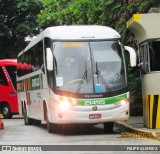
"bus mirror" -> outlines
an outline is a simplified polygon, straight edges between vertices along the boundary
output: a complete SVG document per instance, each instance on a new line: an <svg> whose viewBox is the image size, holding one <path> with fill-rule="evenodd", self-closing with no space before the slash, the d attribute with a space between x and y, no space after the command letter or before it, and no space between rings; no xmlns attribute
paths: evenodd
<svg viewBox="0 0 160 154"><path fill-rule="evenodd" d="M125 50L127 50L129 52L130 56L130 63L131 67L135 67L136 65L136 53L134 49L128 46L124 46Z"/></svg>
<svg viewBox="0 0 160 154"><path fill-rule="evenodd" d="M47 56L47 70L52 71L53 71L53 56L52 52L50 48L46 48Z"/></svg>

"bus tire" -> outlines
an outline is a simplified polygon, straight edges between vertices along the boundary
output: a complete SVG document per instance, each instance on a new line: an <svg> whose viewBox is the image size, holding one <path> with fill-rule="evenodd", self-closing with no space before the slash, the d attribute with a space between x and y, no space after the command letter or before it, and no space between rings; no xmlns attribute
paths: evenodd
<svg viewBox="0 0 160 154"><path fill-rule="evenodd" d="M104 127L105 133L112 133L113 131L114 122L106 122L105 124L104 122Z"/></svg>
<svg viewBox="0 0 160 154"><path fill-rule="evenodd" d="M46 117L47 125L47 129L48 133L51 133L55 132L56 124L52 123L51 124L48 118L48 113L46 113Z"/></svg>
<svg viewBox="0 0 160 154"><path fill-rule="evenodd" d="M54 124L49 122L48 120L47 122L47 129L48 133L53 133L54 131Z"/></svg>
<svg viewBox="0 0 160 154"><path fill-rule="evenodd" d="M11 112L10 106L6 103L4 103L2 107L2 113L4 118L7 119L11 119L13 115Z"/></svg>
<svg viewBox="0 0 160 154"><path fill-rule="evenodd" d="M32 125L33 124L33 120L32 119L28 117L27 112L26 106L25 104L23 108L24 120L24 124L27 125Z"/></svg>

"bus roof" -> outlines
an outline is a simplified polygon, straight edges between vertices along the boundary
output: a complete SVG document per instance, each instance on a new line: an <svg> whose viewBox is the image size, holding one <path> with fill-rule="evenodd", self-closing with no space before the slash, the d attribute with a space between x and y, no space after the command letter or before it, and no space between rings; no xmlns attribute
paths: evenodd
<svg viewBox="0 0 160 154"><path fill-rule="evenodd" d="M160 32L159 28L160 22L160 13L147 13L143 14L134 14L132 18L127 22L127 27L135 36L139 43L141 43L147 40L155 39L159 39L160 37Z"/></svg>
<svg viewBox="0 0 160 154"><path fill-rule="evenodd" d="M0 62L0 66L17 66L17 59L13 58L14 59L1 59Z"/></svg>
<svg viewBox="0 0 160 154"><path fill-rule="evenodd" d="M55 40L72 40L70 41L76 40L80 41L87 40L93 40L114 39L118 39L120 38L120 34L118 32L111 28L106 26L88 25L80 25L74 26L70 25L72 26L61 26L49 27L47 28L40 34L34 39L30 42L23 52L27 50L36 44L44 38L49 38ZM22 54L21 52L19 55Z"/></svg>

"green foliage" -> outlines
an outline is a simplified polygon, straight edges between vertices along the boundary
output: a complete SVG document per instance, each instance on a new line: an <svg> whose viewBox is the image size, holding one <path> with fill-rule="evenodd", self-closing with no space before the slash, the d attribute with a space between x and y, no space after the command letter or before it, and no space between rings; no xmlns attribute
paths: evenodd
<svg viewBox="0 0 160 154"><path fill-rule="evenodd" d="M37 15L42 7L42 4L43 0L24 0L26 1L18 0L0 0L0 25L1 29L0 34L0 59L9 57L13 56L15 57L19 51L23 49L26 45L24 41L24 37L35 31L37 27L37 23L36 21Z"/></svg>
<svg viewBox="0 0 160 154"><path fill-rule="evenodd" d="M43 7L44 9L40 11L40 13L38 16L39 24L41 27L45 27L53 25L62 25L64 24L68 25L73 24L94 24L105 25L110 26L115 29L121 34L123 42L131 43L127 41L130 40L126 36L126 21L131 17L133 13L140 13L147 12L149 8L153 7L158 5L160 1L158 0L104 0L72 0L44 0Z"/></svg>
<svg viewBox="0 0 160 154"><path fill-rule="evenodd" d="M103 5L105 1L106 0L95 0L97 1L89 0L51 0L44 0L44 8L40 13L38 16L40 22L39 25L43 27L45 27L49 25L53 25L70 24L99 24L101 17L102 19Z"/></svg>

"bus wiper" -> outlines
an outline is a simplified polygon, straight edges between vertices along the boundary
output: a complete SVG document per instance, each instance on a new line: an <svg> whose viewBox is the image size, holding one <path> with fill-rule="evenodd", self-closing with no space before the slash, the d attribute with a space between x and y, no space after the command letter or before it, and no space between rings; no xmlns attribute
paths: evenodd
<svg viewBox="0 0 160 154"><path fill-rule="evenodd" d="M104 78L101 73L98 69L98 66L96 61L96 70L95 74L97 75L98 85L99 83L99 77L104 85L105 84L106 91L109 90L109 92L113 92L112 91L109 85Z"/></svg>
<svg viewBox="0 0 160 154"><path fill-rule="evenodd" d="M88 82L87 79L88 70L87 72L86 60L85 62L85 71L82 77L80 82L76 91L76 93L79 93L80 90L82 85L85 81L85 77L86 78L86 82Z"/></svg>

